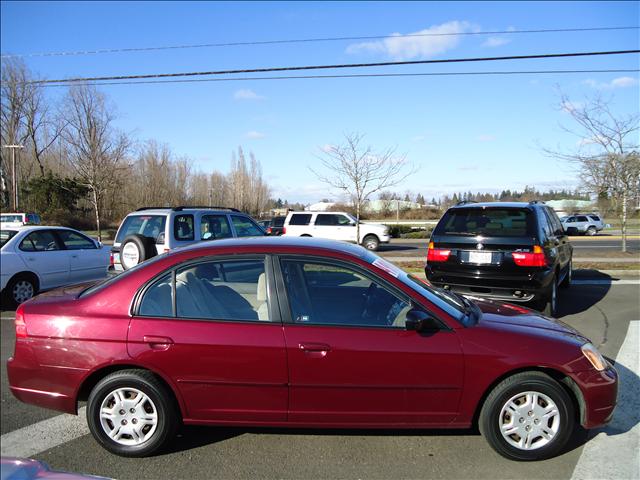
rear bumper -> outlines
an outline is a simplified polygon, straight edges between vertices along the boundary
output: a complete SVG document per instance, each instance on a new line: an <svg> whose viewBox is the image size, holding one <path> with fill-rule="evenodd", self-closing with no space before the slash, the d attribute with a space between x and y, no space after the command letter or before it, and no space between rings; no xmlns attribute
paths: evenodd
<svg viewBox="0 0 640 480"><path fill-rule="evenodd" d="M462 294L483 297L503 301L525 303L540 299L546 296L553 280L554 271L550 269L538 270L518 275L507 275L503 273L488 274L483 272L471 270L467 272L457 271L453 272L439 266L428 263L425 268L425 274L430 283L437 287L449 289Z"/></svg>

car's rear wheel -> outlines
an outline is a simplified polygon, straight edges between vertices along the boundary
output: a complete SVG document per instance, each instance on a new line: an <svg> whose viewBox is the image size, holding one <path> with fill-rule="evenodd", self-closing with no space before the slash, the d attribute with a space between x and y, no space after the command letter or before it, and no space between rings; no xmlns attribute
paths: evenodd
<svg viewBox="0 0 640 480"><path fill-rule="evenodd" d="M379 245L379 239L374 235L368 235L364 237L362 244L366 249L370 250L375 251L378 249Z"/></svg>
<svg viewBox="0 0 640 480"><path fill-rule="evenodd" d="M6 302L7 306L11 308L14 308L35 296L38 292L38 282L34 275L24 273L14 276L8 283L4 292L5 298L3 303Z"/></svg>
<svg viewBox="0 0 640 480"><path fill-rule="evenodd" d="M586 232L586 235L591 236L593 236L597 234L597 230L594 226L589 226Z"/></svg>
<svg viewBox="0 0 640 480"><path fill-rule="evenodd" d="M569 261L568 269L565 276L560 284L561 289L562 288L569 288L572 282L572 260Z"/></svg>
<svg viewBox="0 0 640 480"><path fill-rule="evenodd" d="M504 457L515 460L539 460L557 455L564 448L574 429L574 408L570 397L559 383L542 372L522 372L505 379L492 390L482 407L479 419L479 429L493 449Z"/></svg>
<svg viewBox="0 0 640 480"><path fill-rule="evenodd" d="M549 287L549 289L542 301L539 309L543 314L548 316L555 317L557 313L558 295L558 289L557 278L554 276Z"/></svg>
<svg viewBox="0 0 640 480"><path fill-rule="evenodd" d="M115 454L128 457L141 457L151 455L163 447L174 437L179 421L180 415L173 396L161 382L150 372L143 370L122 370L106 376L92 390L87 403L87 419L90 431L96 440L106 449Z"/></svg>

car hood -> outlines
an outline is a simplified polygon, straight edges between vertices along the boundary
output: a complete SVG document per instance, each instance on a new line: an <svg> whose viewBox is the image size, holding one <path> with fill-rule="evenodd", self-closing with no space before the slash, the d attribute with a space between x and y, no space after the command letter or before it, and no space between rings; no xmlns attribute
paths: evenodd
<svg viewBox="0 0 640 480"><path fill-rule="evenodd" d="M479 322L480 324L488 325L492 324L503 325L512 325L552 331L584 338L577 330L562 321L549 317L543 315L533 310L521 306L484 299L471 298L481 310L483 314Z"/></svg>

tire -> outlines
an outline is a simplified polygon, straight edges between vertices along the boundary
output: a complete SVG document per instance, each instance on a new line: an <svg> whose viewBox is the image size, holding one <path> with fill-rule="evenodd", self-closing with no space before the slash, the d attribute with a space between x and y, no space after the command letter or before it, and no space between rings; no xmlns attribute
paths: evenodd
<svg viewBox="0 0 640 480"><path fill-rule="evenodd" d="M501 455L509 459L523 461L540 460L552 457L560 453L572 435L575 424L575 414L573 402L561 385L543 372L522 372L509 377L497 385L488 396L483 404L479 419L479 429L492 448Z"/></svg>
<svg viewBox="0 0 640 480"><path fill-rule="evenodd" d="M566 289L570 287L572 282L572 260L569 260L568 270L560 285L561 288Z"/></svg>
<svg viewBox="0 0 640 480"><path fill-rule="evenodd" d="M132 369L115 372L101 379L90 393L86 409L88 426L93 436L100 445L112 453L126 457L142 457L151 455L164 447L174 438L180 422L180 414L172 393L149 371ZM143 401L141 408L137 408L136 401ZM108 409L114 410L108 415L103 412ZM121 409L117 410L119 404Z"/></svg>
<svg viewBox="0 0 640 480"><path fill-rule="evenodd" d="M37 295L39 288L39 283L35 275L27 273L21 273L14 276L7 284L3 293L3 307L15 308L22 303Z"/></svg>
<svg viewBox="0 0 640 480"><path fill-rule="evenodd" d="M124 271L140 263L151 258L157 254L155 246L155 242L153 238L138 234L126 236L121 245L120 252L120 261Z"/></svg>
<svg viewBox="0 0 640 480"><path fill-rule="evenodd" d="M557 283L557 279L554 275L548 292L543 299L539 309L545 316L555 317L557 313L557 293L558 287Z"/></svg>
<svg viewBox="0 0 640 480"><path fill-rule="evenodd" d="M590 225L585 233L588 236L594 236L597 234L597 230L596 227Z"/></svg>
<svg viewBox="0 0 640 480"><path fill-rule="evenodd" d="M377 236L370 234L364 237L362 244L365 248L372 251L376 251L378 249L379 245L379 240Z"/></svg>
<svg viewBox="0 0 640 480"><path fill-rule="evenodd" d="M302 234L301 237L310 237L308 238L312 237L311 235L307 234Z"/></svg>

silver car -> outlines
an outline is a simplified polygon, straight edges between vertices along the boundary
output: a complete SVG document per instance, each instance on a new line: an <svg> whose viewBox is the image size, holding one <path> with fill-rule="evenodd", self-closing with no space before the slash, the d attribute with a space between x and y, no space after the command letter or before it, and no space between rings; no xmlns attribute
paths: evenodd
<svg viewBox="0 0 640 480"><path fill-rule="evenodd" d="M595 235L600 231L604 229L604 223L599 215L595 214L586 214L584 215L574 215L563 217L561 220L563 226L565 230L570 235L582 234L591 236Z"/></svg>

